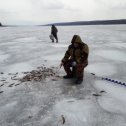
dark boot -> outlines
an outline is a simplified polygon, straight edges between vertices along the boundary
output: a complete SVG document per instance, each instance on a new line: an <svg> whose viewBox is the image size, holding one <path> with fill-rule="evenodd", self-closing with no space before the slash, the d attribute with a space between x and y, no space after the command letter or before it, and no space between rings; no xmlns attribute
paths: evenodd
<svg viewBox="0 0 126 126"><path fill-rule="evenodd" d="M75 82L75 84L80 84L84 81L81 79L77 79Z"/></svg>
<svg viewBox="0 0 126 126"><path fill-rule="evenodd" d="M73 75L67 75L63 76L64 79L68 79L73 78Z"/></svg>

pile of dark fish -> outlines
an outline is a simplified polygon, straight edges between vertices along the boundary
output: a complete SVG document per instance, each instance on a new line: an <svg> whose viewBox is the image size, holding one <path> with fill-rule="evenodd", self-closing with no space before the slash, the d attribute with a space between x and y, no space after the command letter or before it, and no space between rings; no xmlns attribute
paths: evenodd
<svg viewBox="0 0 126 126"><path fill-rule="evenodd" d="M41 66L42 67L37 67L37 70L33 70L30 72L24 72L22 73L27 74L22 78L20 80L21 82L32 81L39 81L43 80L48 77L56 75L55 74L55 73L53 69L54 68L48 68Z"/></svg>

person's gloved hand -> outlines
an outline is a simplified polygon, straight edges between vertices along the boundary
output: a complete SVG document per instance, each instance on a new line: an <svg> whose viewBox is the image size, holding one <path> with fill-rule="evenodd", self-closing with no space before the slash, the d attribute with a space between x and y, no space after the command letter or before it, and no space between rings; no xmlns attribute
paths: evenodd
<svg viewBox="0 0 126 126"><path fill-rule="evenodd" d="M72 66L76 66L77 65L76 61L73 61L72 64Z"/></svg>

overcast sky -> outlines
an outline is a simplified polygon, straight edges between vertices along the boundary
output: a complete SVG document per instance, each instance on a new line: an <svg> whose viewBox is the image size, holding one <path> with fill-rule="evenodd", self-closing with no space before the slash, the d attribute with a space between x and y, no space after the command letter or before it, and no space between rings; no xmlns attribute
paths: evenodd
<svg viewBox="0 0 126 126"><path fill-rule="evenodd" d="M0 0L0 22L2 22L4 24L30 24L43 24L59 22L63 22L80 21L95 20L114 19L126 19L126 0Z"/></svg>

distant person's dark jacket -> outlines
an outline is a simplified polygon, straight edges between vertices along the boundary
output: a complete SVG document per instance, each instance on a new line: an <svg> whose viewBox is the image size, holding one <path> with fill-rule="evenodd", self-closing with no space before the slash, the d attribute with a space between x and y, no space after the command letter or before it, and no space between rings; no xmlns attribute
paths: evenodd
<svg viewBox="0 0 126 126"><path fill-rule="evenodd" d="M52 26L51 29L51 34L56 35L58 31L56 27L54 26Z"/></svg>

